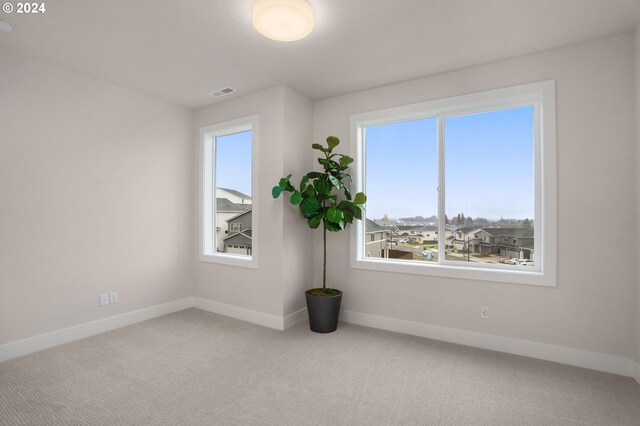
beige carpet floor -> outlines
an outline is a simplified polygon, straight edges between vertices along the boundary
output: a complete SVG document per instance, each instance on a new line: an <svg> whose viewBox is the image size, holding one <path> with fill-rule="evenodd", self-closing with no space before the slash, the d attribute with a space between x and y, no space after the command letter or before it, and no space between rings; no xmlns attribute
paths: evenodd
<svg viewBox="0 0 640 426"><path fill-rule="evenodd" d="M38 424L93 425L205 425L209 424L312 425L390 425L399 424L446 425L640 425L640 386L629 378L553 363L346 324L333 334L321 335L310 332L304 322L283 333L195 309L190 309L29 355L0 364L0 425Z"/></svg>

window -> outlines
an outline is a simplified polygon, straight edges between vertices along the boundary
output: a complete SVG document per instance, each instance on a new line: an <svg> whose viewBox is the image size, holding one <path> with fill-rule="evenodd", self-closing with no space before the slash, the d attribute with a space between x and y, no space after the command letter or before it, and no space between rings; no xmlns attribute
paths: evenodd
<svg viewBox="0 0 640 426"><path fill-rule="evenodd" d="M352 153L356 158L353 174L356 190L367 193L366 223L374 223L393 234L396 226L410 226L419 231L434 223L438 228L437 241L424 241L418 245L398 242L389 237L379 257L364 257L364 224L358 223L352 228L351 267L408 273L554 286L556 258L555 81L536 83L360 114L352 116Z"/></svg>
<svg viewBox="0 0 640 426"><path fill-rule="evenodd" d="M201 181L200 260L242 266L257 267L256 245L257 235L256 222L258 207L255 198L251 198L257 183L257 162L258 116L252 116L245 118L226 122L200 128L201 146ZM236 250L244 247L247 250Z"/></svg>

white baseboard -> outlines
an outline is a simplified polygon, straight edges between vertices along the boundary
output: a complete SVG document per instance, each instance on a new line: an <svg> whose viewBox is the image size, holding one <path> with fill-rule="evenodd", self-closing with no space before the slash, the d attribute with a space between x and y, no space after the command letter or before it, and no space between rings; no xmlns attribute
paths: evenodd
<svg viewBox="0 0 640 426"><path fill-rule="evenodd" d="M284 325L283 329L285 330L300 322L304 321L308 319L307 308L305 307L289 315L284 318Z"/></svg>
<svg viewBox="0 0 640 426"><path fill-rule="evenodd" d="M5 344L0 345L0 362L17 357L66 343L129 325L192 307L194 302L192 297L154 306L75 326Z"/></svg>
<svg viewBox="0 0 640 426"><path fill-rule="evenodd" d="M632 360L616 356L542 343L426 324L358 312L341 310L341 320L350 323L475 347L567 364L632 377L640 384L640 365ZM192 307L196 307L204 310L278 330L285 330L299 322L306 320L307 316L306 307L285 317L264 313L197 297L190 297L168 303L154 306L56 331L10 343L0 345L0 362L62 344Z"/></svg>
<svg viewBox="0 0 640 426"><path fill-rule="evenodd" d="M232 305L230 305L203 298L194 297L194 307L218 314L268 327L277 330L284 330L284 321L283 317L277 316Z"/></svg>
<svg viewBox="0 0 640 426"><path fill-rule="evenodd" d="M560 346L524 340L438 326L369 314L342 310L341 315L341 320L350 323L438 340L475 347L572 365L631 377L635 376L636 380L640 383L640 366L629 359L616 356Z"/></svg>

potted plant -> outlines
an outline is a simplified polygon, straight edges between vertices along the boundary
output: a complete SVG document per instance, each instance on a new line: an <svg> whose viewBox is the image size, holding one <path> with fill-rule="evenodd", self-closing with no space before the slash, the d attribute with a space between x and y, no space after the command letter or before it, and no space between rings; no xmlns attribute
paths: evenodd
<svg viewBox="0 0 640 426"><path fill-rule="evenodd" d="M294 206L298 206L309 227L315 229L322 225L323 231L323 288L312 288L305 292L311 331L327 334L336 330L343 291L326 287L327 243L327 231L334 232L342 231L355 219L362 220L366 195L360 192L352 196L346 181L350 183L351 177L347 172L353 159L346 155L332 152L340 142L336 136L330 136L326 139L327 147L314 143L311 147L324 155L317 160L323 168L322 172L311 171L302 177L299 188L290 183L291 174L281 179L272 190L273 197L277 198L284 192L291 192L290 203Z"/></svg>

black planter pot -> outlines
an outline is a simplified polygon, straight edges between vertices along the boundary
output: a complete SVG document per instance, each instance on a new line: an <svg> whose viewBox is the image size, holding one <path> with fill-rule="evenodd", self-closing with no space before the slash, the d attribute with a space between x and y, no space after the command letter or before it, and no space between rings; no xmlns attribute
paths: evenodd
<svg viewBox="0 0 640 426"><path fill-rule="evenodd" d="M329 333L335 331L337 328L340 310L342 295L342 291L336 290L339 294L328 296L321 296L309 294L315 290L319 289L312 289L305 292L308 313L311 332L312 331L319 333Z"/></svg>

